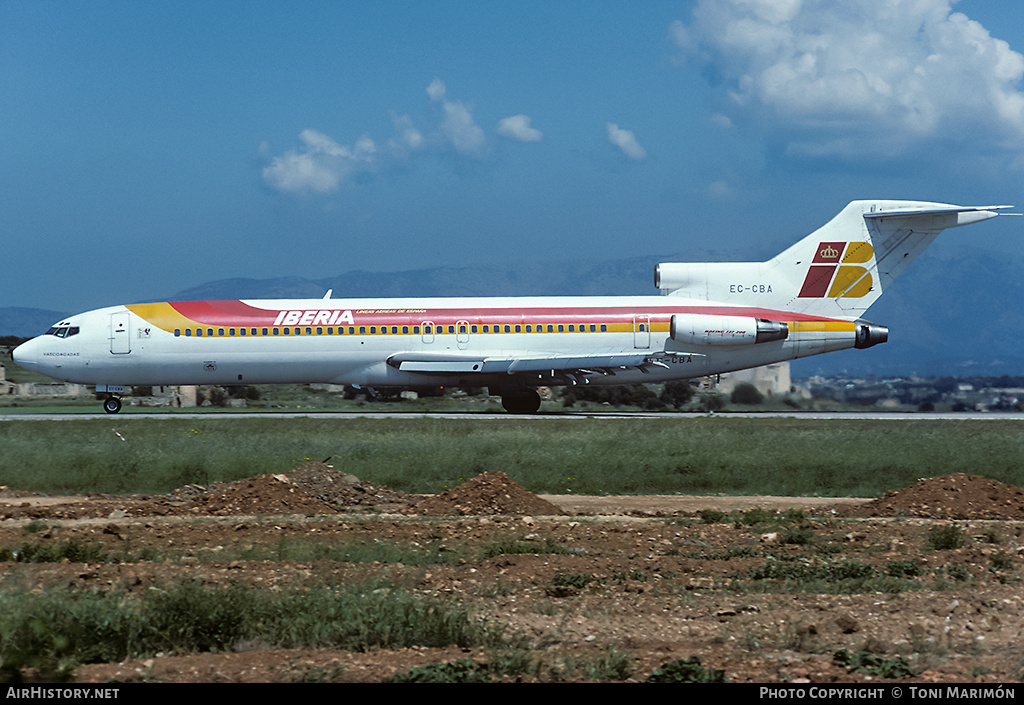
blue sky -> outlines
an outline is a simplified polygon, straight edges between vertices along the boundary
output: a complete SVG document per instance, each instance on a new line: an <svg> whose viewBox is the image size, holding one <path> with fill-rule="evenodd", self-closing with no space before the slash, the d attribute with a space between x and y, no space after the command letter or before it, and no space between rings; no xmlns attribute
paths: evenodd
<svg viewBox="0 0 1024 705"><path fill-rule="evenodd" d="M198 283L229 277L328 276L355 269L387 271L492 261L602 259L712 250L751 259L766 259L858 198L907 198L967 204L1024 204L1024 4L986 0L695 0L687 2L140 2L7 0L0 4L0 239L4 245L0 305L74 311L131 301L158 300ZM1022 219L1003 218L945 236L935 247L978 247L1020 255Z"/></svg>

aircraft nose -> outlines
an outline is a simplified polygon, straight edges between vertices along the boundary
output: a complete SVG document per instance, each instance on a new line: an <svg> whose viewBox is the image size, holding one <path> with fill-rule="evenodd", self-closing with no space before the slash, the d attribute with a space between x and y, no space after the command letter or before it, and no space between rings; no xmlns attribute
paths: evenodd
<svg viewBox="0 0 1024 705"><path fill-rule="evenodd" d="M12 353L15 363L27 369L34 369L38 359L38 340L34 338L16 347Z"/></svg>

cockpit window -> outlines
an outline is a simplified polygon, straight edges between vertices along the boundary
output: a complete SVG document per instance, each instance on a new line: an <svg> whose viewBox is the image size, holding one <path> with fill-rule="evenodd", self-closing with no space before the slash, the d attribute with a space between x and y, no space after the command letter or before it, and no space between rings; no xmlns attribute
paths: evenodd
<svg viewBox="0 0 1024 705"><path fill-rule="evenodd" d="M46 335L53 335L60 338L70 337L76 335L80 332L80 327L61 324L50 328L46 333Z"/></svg>

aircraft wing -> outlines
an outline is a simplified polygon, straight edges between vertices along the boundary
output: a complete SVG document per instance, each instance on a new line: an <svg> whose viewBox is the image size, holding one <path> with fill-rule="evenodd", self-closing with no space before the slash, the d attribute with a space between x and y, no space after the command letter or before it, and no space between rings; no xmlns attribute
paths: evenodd
<svg viewBox="0 0 1024 705"><path fill-rule="evenodd" d="M556 373L590 373L613 374L616 368L638 368L642 370L649 365L664 365L646 352L596 351L591 353L561 354L554 353L492 354L436 353L419 352L397 353L388 358L387 363L403 371L430 373L498 373L503 372L508 374L549 372Z"/></svg>

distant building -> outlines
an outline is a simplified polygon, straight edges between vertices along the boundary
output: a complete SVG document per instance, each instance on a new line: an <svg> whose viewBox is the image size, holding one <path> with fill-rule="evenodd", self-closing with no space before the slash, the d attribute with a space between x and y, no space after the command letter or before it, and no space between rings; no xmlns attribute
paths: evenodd
<svg viewBox="0 0 1024 705"><path fill-rule="evenodd" d="M793 385L790 373L790 361L784 361L763 366L724 374L710 379L710 383L706 388L729 396L739 384L746 383L752 384L766 399L773 398L810 398L808 390Z"/></svg>

